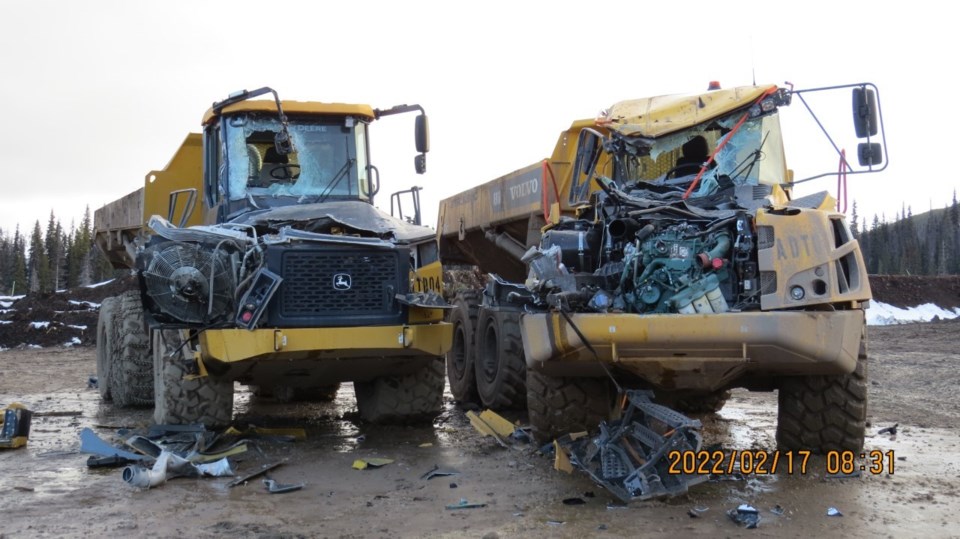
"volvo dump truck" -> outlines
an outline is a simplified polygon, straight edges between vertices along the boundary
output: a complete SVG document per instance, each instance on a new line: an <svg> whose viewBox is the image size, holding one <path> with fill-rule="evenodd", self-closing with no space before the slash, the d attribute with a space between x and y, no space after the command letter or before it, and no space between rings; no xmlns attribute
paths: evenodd
<svg viewBox="0 0 960 539"><path fill-rule="evenodd" d="M119 296L106 299L100 309L97 344L99 392L117 405L154 406L156 423L202 423L213 429L231 422L235 381L253 386L257 394L272 394L278 398L331 399L342 381L353 381L360 417L370 421L411 420L439 412L443 389L443 357L451 343L451 326L442 321L445 305L436 287L441 275L434 230L381 212L373 204L381 182L370 153L369 128L374 121L394 114L415 112L416 172L424 173L429 146L427 116L419 105L403 105L382 110L355 104L284 101L270 88L240 92L214 104L202 118L202 133L189 133L165 169L148 172L143 187L95 212L96 243L115 267L135 270L139 286ZM270 93L273 100L252 99Z"/></svg>
<svg viewBox="0 0 960 539"><path fill-rule="evenodd" d="M448 321L454 326L453 344L446 358L449 383L455 398L494 407L526 407L536 436L545 440L569 432L593 429L617 413L615 394L628 388L652 391L658 401L681 411L716 411L734 387L778 392L779 412L776 439L781 449L824 451L862 448L865 424L867 359L865 313L871 293L861 251L833 197L826 192L795 198L794 185L828 175L874 172L884 169L882 118L876 86L866 83L805 90L769 85L710 90L700 94L663 96L616 103L599 118L577 121L561 134L551 157L441 201L438 220L439 253L453 287ZM793 102L839 92L845 102L852 91L854 129L847 134L857 149L857 159L848 161L837 137L824 129L832 169L798 180L786 162L779 114ZM486 276L482 287L469 286L471 270ZM824 125L808 105L817 125Z"/></svg>

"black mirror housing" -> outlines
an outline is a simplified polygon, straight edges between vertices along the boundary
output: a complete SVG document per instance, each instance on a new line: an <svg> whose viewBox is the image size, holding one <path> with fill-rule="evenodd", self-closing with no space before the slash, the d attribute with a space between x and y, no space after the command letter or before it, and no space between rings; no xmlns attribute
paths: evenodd
<svg viewBox="0 0 960 539"><path fill-rule="evenodd" d="M424 174L426 171L426 158L425 154L421 154L415 156L415 169L417 174Z"/></svg>
<svg viewBox="0 0 960 539"><path fill-rule="evenodd" d="M880 143L860 143L858 146L858 159L860 166L871 167L881 165L883 162L883 150Z"/></svg>
<svg viewBox="0 0 960 539"><path fill-rule="evenodd" d="M429 152L429 125L427 116L424 114L416 116L415 125L415 135L416 151L422 154Z"/></svg>
<svg viewBox="0 0 960 539"><path fill-rule="evenodd" d="M864 138L877 135L878 131L878 118L876 92L872 89L863 87L853 88L853 112L854 126L857 138Z"/></svg>

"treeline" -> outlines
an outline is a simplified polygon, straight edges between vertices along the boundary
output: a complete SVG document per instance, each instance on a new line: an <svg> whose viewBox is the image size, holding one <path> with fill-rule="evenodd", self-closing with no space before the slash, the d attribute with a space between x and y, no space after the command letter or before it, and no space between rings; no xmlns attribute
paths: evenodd
<svg viewBox="0 0 960 539"><path fill-rule="evenodd" d="M39 292L43 293L101 282L114 276L114 271L103 255L94 245L92 222L88 206L79 227L72 223L67 231L51 211L45 231L41 228L40 220L36 221L31 233L27 235L17 226L14 231L0 229L0 295L16 295Z"/></svg>
<svg viewBox="0 0 960 539"><path fill-rule="evenodd" d="M914 216L909 207L902 208L901 212L895 216L893 222L887 222L885 217L874 216L868 231L865 219L859 224L854 203L851 219L853 234L859 239L869 274L918 275L937 275L960 274L960 206L955 193L951 204L943 209L934 210Z"/></svg>

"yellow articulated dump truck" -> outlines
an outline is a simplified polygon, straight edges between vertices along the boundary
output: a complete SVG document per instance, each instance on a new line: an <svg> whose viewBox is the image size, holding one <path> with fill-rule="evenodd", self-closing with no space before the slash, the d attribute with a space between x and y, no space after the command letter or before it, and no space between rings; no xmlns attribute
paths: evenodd
<svg viewBox="0 0 960 539"><path fill-rule="evenodd" d="M332 399L343 381L353 381L361 418L370 421L403 421L432 416L440 410L444 385L443 358L451 343L452 327L442 320L446 304L440 295L441 272L434 231L410 219L397 219L373 206L381 181L370 155L369 128L374 121L393 114L416 112L416 172L424 173L429 146L427 118L419 105L403 105L382 110L362 105L281 100L271 88L240 92L214 104L202 118L203 134L189 134L166 168L148 173L143 187L95 212L96 243L115 267L135 269L140 287L102 302L98 326L97 351L100 396L121 406L154 406L156 423L202 423L214 429L231 422L235 381L254 386L254 393L284 399ZM251 99L269 93L274 99Z"/></svg>
<svg viewBox="0 0 960 539"><path fill-rule="evenodd" d="M780 448L821 452L862 448L867 398L865 312L871 293L861 252L834 197L826 193L794 198L794 184L825 176L875 172L885 168L883 131L876 86L867 83L804 90L769 85L710 90L700 94L660 96L616 103L596 119L576 121L562 133L550 158L441 201L438 228L440 258L457 287L447 319L454 327L453 345L447 356L447 374L454 397L492 407L526 407L535 434L543 440L568 432L593 429L618 413L616 393L627 388L651 391L658 402L682 411L716 411L733 387L779 392L779 417L776 437ZM796 180L785 158L780 114L793 100L807 102L827 94L842 97L845 132L856 146L857 158L849 160L831 132L824 146L831 166L826 173ZM486 276L480 288L455 276L475 269ZM853 96L853 130L847 121L850 91Z"/></svg>

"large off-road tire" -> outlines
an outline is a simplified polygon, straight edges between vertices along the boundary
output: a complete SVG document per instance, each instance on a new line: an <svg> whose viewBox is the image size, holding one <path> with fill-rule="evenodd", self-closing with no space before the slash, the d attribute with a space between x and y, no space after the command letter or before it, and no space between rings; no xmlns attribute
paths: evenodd
<svg viewBox="0 0 960 539"><path fill-rule="evenodd" d="M354 386L360 417L365 421L376 423L411 423L431 420L441 411L444 385L444 364L442 358L436 358L414 373L402 376L381 376L369 382L355 382Z"/></svg>
<svg viewBox="0 0 960 539"><path fill-rule="evenodd" d="M456 307L449 312L448 321L453 327L453 337L452 346L446 357L446 370L451 392L455 400L465 403L479 403L479 396L477 391L475 369L474 365L476 350L475 340L480 299L480 294L478 290L470 290L458 293L452 303Z"/></svg>
<svg viewBox="0 0 960 539"><path fill-rule="evenodd" d="M481 308L479 314L479 326L476 335L476 355L474 361L477 390L483 406L493 409L523 408L526 404L525 380L526 376L526 365L519 324L519 312L500 312Z"/></svg>
<svg viewBox="0 0 960 539"><path fill-rule="evenodd" d="M830 451L860 451L863 446L865 432L867 401L867 356L866 335L861 340L860 352L855 371L847 375L793 377L787 378L781 383L778 393L778 420L776 435L778 447L782 450L809 450L822 455Z"/></svg>
<svg viewBox="0 0 960 539"><path fill-rule="evenodd" d="M114 338L118 345L112 352L113 359L110 369L110 385L109 389L113 402L120 407L148 407L154 405L153 363L150 342L139 291L135 290L125 292L119 296L115 315L113 319Z"/></svg>
<svg viewBox="0 0 960 539"><path fill-rule="evenodd" d="M613 418L614 403L613 395L608 380L604 378L589 378L555 377L528 370L526 374L526 390L529 421L538 442L544 443L571 432L595 432L601 422Z"/></svg>
<svg viewBox="0 0 960 539"><path fill-rule="evenodd" d="M98 316L96 350L97 354L97 377L99 393L103 401L112 401L110 386L111 368L119 346L118 338L120 334L114 329L116 310L119 301L118 297L107 297L101 303Z"/></svg>
<svg viewBox="0 0 960 539"><path fill-rule="evenodd" d="M683 413L715 413L721 410L732 393L728 390L707 393L677 392L655 391L655 400L659 403Z"/></svg>
<svg viewBox="0 0 960 539"><path fill-rule="evenodd" d="M154 421L158 424L202 424L209 429L218 429L228 426L232 419L234 383L228 378L211 375L189 380L183 378L187 371L188 362L193 362L189 345L181 347L183 340L179 330L153 331L153 341L156 402L154 413Z"/></svg>

